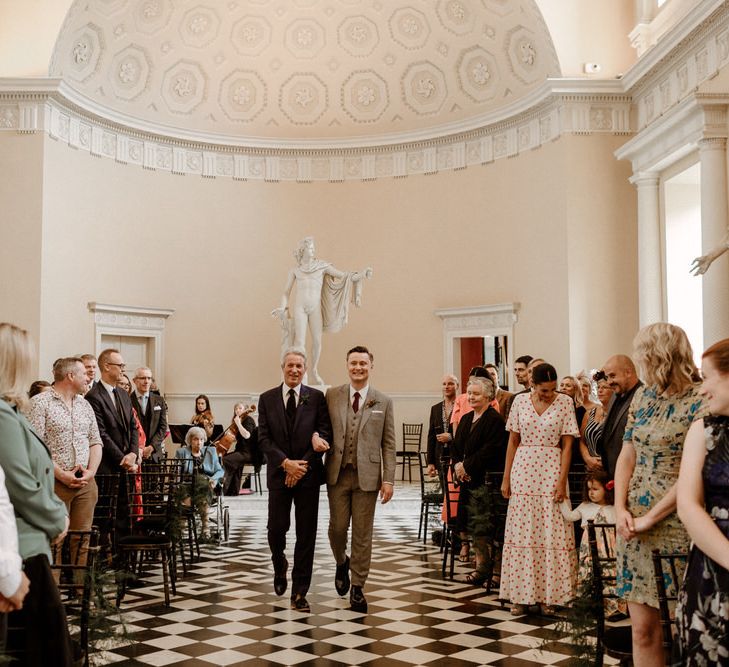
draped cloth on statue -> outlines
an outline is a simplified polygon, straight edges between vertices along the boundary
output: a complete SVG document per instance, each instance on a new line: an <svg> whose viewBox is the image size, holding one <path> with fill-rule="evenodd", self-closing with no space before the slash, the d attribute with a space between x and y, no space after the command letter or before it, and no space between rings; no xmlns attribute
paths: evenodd
<svg viewBox="0 0 729 667"><path fill-rule="evenodd" d="M323 331L333 333L340 331L348 323L349 303L355 303L358 307L361 301L362 281L354 283L352 279L353 273L346 273L343 277L339 278L325 273L321 300Z"/></svg>

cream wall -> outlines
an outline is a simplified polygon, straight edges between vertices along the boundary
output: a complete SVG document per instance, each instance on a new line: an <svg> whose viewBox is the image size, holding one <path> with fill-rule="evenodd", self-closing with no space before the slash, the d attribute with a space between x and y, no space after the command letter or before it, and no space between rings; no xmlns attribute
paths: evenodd
<svg viewBox="0 0 729 667"><path fill-rule="evenodd" d="M635 0L536 0L552 37L564 77L585 77L584 63L600 63L601 69L597 75L589 75L589 78L609 79L626 72L637 60L635 49L631 47L628 35L635 26Z"/></svg>
<svg viewBox="0 0 729 667"><path fill-rule="evenodd" d="M278 303L296 243L303 235L315 235L319 256L344 269L374 268L374 278L365 285L362 309L352 309L348 327L340 334L326 335L320 372L328 383L344 381L344 354L351 345L365 342L376 354L376 384L391 393L429 392L436 388L442 369L442 327L434 309L516 301L522 304L515 332L515 352L542 354L563 369L600 361L617 346L622 350L635 331L634 242L626 249L623 239L634 226L634 196L624 169L610 154L619 140L573 136L527 154L481 167L416 178L340 183L264 183L177 176L98 159L46 138L41 313L41 368L46 368L59 355L93 348L93 328L88 301L175 309L166 326L166 392L258 392L278 382L279 327L268 313ZM602 310L572 286L579 283L592 296L605 287L604 277L612 265L626 267L607 301L613 307ZM583 324L594 320L596 333L585 336ZM32 143L36 137L14 137Z"/></svg>
<svg viewBox="0 0 729 667"><path fill-rule="evenodd" d="M29 330L37 341L40 333L41 317L40 301L41 275L43 169L44 134L24 135L6 132L0 134L0 235L0 321L8 321L20 324Z"/></svg>
<svg viewBox="0 0 729 667"><path fill-rule="evenodd" d="M624 142L624 137L599 136L568 136L560 139L568 156L565 179L569 186L567 209L567 255L570 272L568 284L569 302L570 369L574 372L601 366L608 357L616 353L632 354L632 338L638 327L637 223L635 191L627 181L632 173L629 164L609 160L608 156Z"/></svg>

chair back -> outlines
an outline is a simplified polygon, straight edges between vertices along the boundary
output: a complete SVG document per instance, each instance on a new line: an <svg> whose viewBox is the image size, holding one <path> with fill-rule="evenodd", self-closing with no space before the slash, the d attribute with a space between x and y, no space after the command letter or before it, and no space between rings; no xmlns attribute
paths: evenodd
<svg viewBox="0 0 729 667"><path fill-rule="evenodd" d="M440 473L431 478L427 473L426 452L419 452L420 470L421 500L427 501L431 504L441 504L443 501L443 491Z"/></svg>
<svg viewBox="0 0 729 667"><path fill-rule="evenodd" d="M454 526L457 515L457 510L460 493L460 488L454 485L452 477L452 470L449 457L441 459L441 473L443 481L442 487L445 507L446 511L445 516L447 526Z"/></svg>
<svg viewBox="0 0 729 667"><path fill-rule="evenodd" d="M487 540L492 543L502 546L503 544L509 500L503 497L501 491L501 487L503 480L503 471L491 471L486 473L485 483L489 505L491 529Z"/></svg>
<svg viewBox="0 0 729 667"><path fill-rule="evenodd" d="M413 424L403 423L403 451L408 451L419 452L421 449L423 423Z"/></svg>
<svg viewBox="0 0 729 667"><path fill-rule="evenodd" d="M181 475L181 468L177 462L167 461L158 463L143 465L141 471L126 474L126 483L129 511L130 535L138 535L153 532L166 533L169 529L173 508L181 498L176 498L177 491L180 487Z"/></svg>
<svg viewBox="0 0 729 667"><path fill-rule="evenodd" d="M572 471L568 472L568 479L569 495L572 507L576 507L583 502L583 491L586 477L588 473L585 469L578 471Z"/></svg>
<svg viewBox="0 0 729 667"><path fill-rule="evenodd" d="M79 628L79 643L84 653L84 664L88 666L89 638L89 627L91 599L95 582L95 573L97 569L97 557L99 553L99 531L95 526L88 530L69 530L62 543L52 546L51 568L57 575L57 585L68 615L74 618Z"/></svg>
<svg viewBox="0 0 729 667"><path fill-rule="evenodd" d="M653 549L652 556L656 588L658 597L660 621L662 633L662 644L666 660L666 664L670 664L672 656L674 619L671 612L677 599L689 554L685 552L677 552L669 554L663 554L657 549Z"/></svg>
<svg viewBox="0 0 729 667"><path fill-rule="evenodd" d="M94 525L98 526L102 532L113 526L116 519L116 513L120 480L120 473L113 473L101 474L97 473L94 478L98 489L98 499L94 511Z"/></svg>

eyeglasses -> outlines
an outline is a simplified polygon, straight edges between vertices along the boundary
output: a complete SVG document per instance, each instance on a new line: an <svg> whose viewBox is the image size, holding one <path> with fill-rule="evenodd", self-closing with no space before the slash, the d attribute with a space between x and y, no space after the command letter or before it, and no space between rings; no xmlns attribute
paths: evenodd
<svg viewBox="0 0 729 667"><path fill-rule="evenodd" d="M107 365L111 365L119 367L121 369L125 368L126 367L125 363L118 363L110 362L106 362Z"/></svg>
<svg viewBox="0 0 729 667"><path fill-rule="evenodd" d="M152 381L152 377L150 376L138 376L134 378L135 380L144 381Z"/></svg>

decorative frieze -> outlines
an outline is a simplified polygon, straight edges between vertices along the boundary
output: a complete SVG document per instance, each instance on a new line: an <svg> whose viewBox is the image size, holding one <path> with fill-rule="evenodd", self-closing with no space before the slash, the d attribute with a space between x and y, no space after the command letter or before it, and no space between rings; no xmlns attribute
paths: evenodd
<svg viewBox="0 0 729 667"><path fill-rule="evenodd" d="M587 81L563 82L549 82L528 106L523 104L510 116L483 123L482 127L459 132L457 128L444 128L441 137L437 132L419 140L414 135L388 136L386 144L369 139L358 144L329 142L319 146L314 142L304 145L272 141L254 148L231 142L211 143L201 136L199 140L129 127L105 117L99 109L81 109L78 100L65 99L62 83L54 90L31 91L26 84L22 90L0 85L0 130L25 132L44 131L52 138L96 156L150 169L211 178L231 178L239 180L294 181L324 181L363 180L434 173L481 165L536 149L566 133L587 134L600 133L621 134L630 132L630 98L619 92L619 87L612 83L612 93Z"/></svg>

